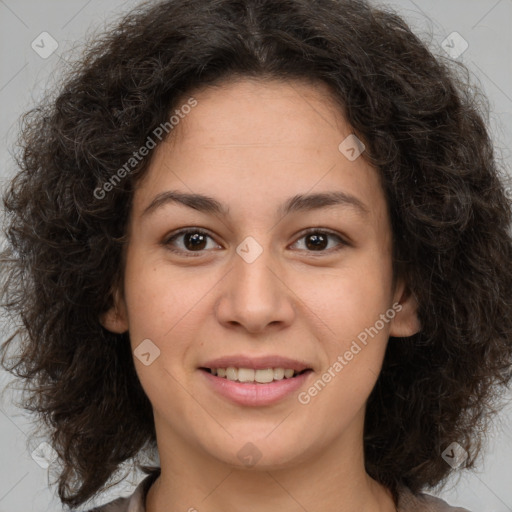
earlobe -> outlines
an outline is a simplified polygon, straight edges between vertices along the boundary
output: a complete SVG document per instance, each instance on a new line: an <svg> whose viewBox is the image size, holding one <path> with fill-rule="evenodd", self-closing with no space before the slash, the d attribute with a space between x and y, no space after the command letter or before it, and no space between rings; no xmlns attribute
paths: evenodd
<svg viewBox="0 0 512 512"><path fill-rule="evenodd" d="M396 303L400 304L400 310L397 306L395 316L391 322L390 332L390 336L397 337L408 337L418 333L421 329L421 324L418 317L418 303L416 298L403 283L397 288Z"/></svg>
<svg viewBox="0 0 512 512"><path fill-rule="evenodd" d="M128 325L125 302L123 298L119 296L119 293L115 292L114 294L114 303L110 309L100 315L100 322L103 327L111 332L121 334L128 331Z"/></svg>

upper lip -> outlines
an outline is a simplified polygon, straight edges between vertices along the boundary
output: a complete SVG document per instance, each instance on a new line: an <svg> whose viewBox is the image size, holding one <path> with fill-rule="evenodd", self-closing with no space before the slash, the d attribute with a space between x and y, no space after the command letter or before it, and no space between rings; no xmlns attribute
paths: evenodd
<svg viewBox="0 0 512 512"><path fill-rule="evenodd" d="M307 369L311 369L311 367L306 363L289 358L276 355L253 356L241 355L234 355L230 356L226 356L207 361L200 367L212 369L213 368L225 368L232 367L239 368L260 369L277 368L292 369L298 372Z"/></svg>

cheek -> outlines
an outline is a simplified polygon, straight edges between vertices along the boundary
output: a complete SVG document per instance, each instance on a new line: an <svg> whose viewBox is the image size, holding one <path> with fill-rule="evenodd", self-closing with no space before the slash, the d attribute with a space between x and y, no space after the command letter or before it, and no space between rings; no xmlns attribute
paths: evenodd
<svg viewBox="0 0 512 512"><path fill-rule="evenodd" d="M329 328L324 330L324 343L325 355L324 366L319 377L329 381L325 389L319 393L322 397L317 402L319 407L334 408L341 416L353 414L362 406L374 386L381 369L389 335L390 322L381 319L391 306L391 262L382 257L373 257L362 257L341 272L323 280L328 292L316 296L318 315Z"/></svg>
<svg viewBox="0 0 512 512"><path fill-rule="evenodd" d="M133 344L137 344L141 340L147 338L154 340L157 344L162 341L165 333L170 331L183 315L183 310L189 301L187 298L192 292L183 280L180 281L179 276L169 276L165 265L150 261L143 253L138 254L134 251L128 254L125 275L125 296L128 312L130 337Z"/></svg>
<svg viewBox="0 0 512 512"><path fill-rule="evenodd" d="M362 330L372 325L379 319L380 315L385 313L390 306L392 280L391 271L391 263L382 258L367 257L363 255L342 268L325 275L319 280L315 280L315 285L310 287L309 298L309 304L337 335L345 339L354 337Z"/></svg>
<svg viewBox="0 0 512 512"><path fill-rule="evenodd" d="M219 275L207 270L202 271L172 266L169 262L144 253L134 251L127 259L125 275L125 296L128 312L130 339L134 348L144 339L151 339L161 350L162 362L168 358L172 367L177 363L176 355L185 351L194 337L199 337L198 333L209 310L213 307L210 301L210 295L219 281Z"/></svg>
<svg viewBox="0 0 512 512"><path fill-rule="evenodd" d="M197 306L201 295L205 294L205 289L197 290L183 274L175 271L171 273L170 266L152 261L142 253L138 254L134 252L127 260L125 275L125 298L127 307L129 335L137 373L142 386L153 405L158 409L165 409L167 402L173 402L173 410L180 412L180 401L177 397L183 398L180 383L173 376L178 376L183 370L183 364L191 345L190 341L196 334L197 326L201 325L198 317L200 310ZM149 360L144 361L141 355L150 352ZM162 385L165 381L165 392L162 391Z"/></svg>
<svg viewBox="0 0 512 512"><path fill-rule="evenodd" d="M333 419L333 431L343 428L348 418L352 418L364 404L374 386L380 372L387 344L391 318L393 312L390 303L391 280L390 265L383 260L379 263L362 259L340 274L324 280L328 291L315 297L316 307L319 316L328 328L324 330L323 346L325 350L325 358L323 366L318 376L320 382L307 389L302 397L304 401L312 400L319 418L329 414ZM381 314L386 318L383 322ZM390 316L386 317L386 311Z"/></svg>

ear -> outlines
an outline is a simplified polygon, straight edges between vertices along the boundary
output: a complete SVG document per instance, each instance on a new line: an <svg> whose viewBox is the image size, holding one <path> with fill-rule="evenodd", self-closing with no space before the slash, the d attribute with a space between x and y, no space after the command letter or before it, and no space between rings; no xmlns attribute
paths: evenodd
<svg viewBox="0 0 512 512"><path fill-rule="evenodd" d="M395 291L393 304L400 303L401 309L396 308L396 315L391 321L390 332L390 336L397 337L406 337L414 335L421 330L421 324L418 318L417 312L418 308L418 303L415 297L410 291L402 279L398 283Z"/></svg>
<svg viewBox="0 0 512 512"><path fill-rule="evenodd" d="M112 332L120 334L128 331L128 321L126 304L124 298L116 289L113 294L113 303L112 307L100 316L100 322L103 327Z"/></svg>

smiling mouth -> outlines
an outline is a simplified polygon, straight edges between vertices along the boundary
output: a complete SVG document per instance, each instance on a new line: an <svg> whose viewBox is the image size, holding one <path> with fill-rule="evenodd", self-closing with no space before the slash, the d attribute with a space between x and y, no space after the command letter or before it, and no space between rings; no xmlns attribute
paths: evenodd
<svg viewBox="0 0 512 512"><path fill-rule="evenodd" d="M282 380L288 380L308 372L313 370L308 368L298 372L292 369L276 368L259 369L239 368L232 367L224 368L208 368L202 367L199 369L219 378L221 378L235 382L249 384L266 384Z"/></svg>

